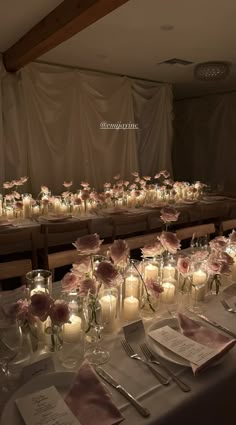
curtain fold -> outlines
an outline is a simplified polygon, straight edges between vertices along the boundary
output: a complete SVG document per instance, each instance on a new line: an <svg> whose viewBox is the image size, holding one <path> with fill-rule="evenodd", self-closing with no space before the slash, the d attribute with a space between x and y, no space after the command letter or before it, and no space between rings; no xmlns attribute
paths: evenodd
<svg viewBox="0 0 236 425"><path fill-rule="evenodd" d="M106 181L111 181L114 175L121 174L122 178L130 180L130 172L139 170L144 174L154 174L162 168L171 169L171 147L172 139L171 118L172 100L171 87L165 84L140 82L129 78L35 63L24 68L16 75L4 74L1 79L0 124L1 141L0 145L1 161L1 182L18 178L24 175L29 175L28 189L35 195L39 193L41 185L48 185L54 194L63 192L63 180L74 180L73 190L78 189L82 180L88 181L92 187L100 190ZM103 122L110 124L123 123L137 123L140 129L105 129L100 127Z"/></svg>
<svg viewBox="0 0 236 425"><path fill-rule="evenodd" d="M235 166L236 148L235 140L236 136L236 122L235 118L236 100L236 93L229 93L227 94L206 96L201 98L183 100L175 102L175 137L173 155L173 162L175 165L174 174L177 179L190 181L201 180L209 185L214 189L236 194L236 178L233 171Z"/></svg>

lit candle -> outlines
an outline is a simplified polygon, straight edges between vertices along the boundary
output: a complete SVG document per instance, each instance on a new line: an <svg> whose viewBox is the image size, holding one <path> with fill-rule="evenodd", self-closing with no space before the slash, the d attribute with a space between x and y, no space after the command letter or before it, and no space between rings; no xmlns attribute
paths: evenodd
<svg viewBox="0 0 236 425"><path fill-rule="evenodd" d="M106 325L109 325L109 327L113 327L115 322L117 306L117 300L115 296L111 294L106 294L108 295L104 295L100 298L101 310L102 323Z"/></svg>
<svg viewBox="0 0 236 425"><path fill-rule="evenodd" d="M193 273L192 278L193 276L192 284L198 286L196 285L201 285L205 283L207 279L207 275L204 271L200 270L197 270L197 271Z"/></svg>
<svg viewBox="0 0 236 425"><path fill-rule="evenodd" d="M25 196L23 199L23 214L24 218L29 218L31 215L31 197L29 196Z"/></svg>
<svg viewBox="0 0 236 425"><path fill-rule="evenodd" d="M34 205L36 206L33 206L32 210L33 216L39 216L40 214L40 207L38 205Z"/></svg>
<svg viewBox="0 0 236 425"><path fill-rule="evenodd" d="M71 314L70 319L69 317L70 323L68 323L64 324L63 329L63 341L69 343L75 343L79 341L81 328L81 322L82 324L81 318L75 315L76 314Z"/></svg>
<svg viewBox="0 0 236 425"><path fill-rule="evenodd" d="M14 217L14 212L13 208L7 208L6 211L6 215L8 219L13 219Z"/></svg>
<svg viewBox="0 0 236 425"><path fill-rule="evenodd" d="M44 286L44 277L39 274L41 273L38 273L36 277L33 280L35 287L31 292L31 296L40 291L42 292L46 292L46 290Z"/></svg>
<svg viewBox="0 0 236 425"><path fill-rule="evenodd" d="M136 298L138 298L139 294L139 281L138 277L135 276L131 274L131 275L126 278L125 283L125 297L129 297L132 296Z"/></svg>
<svg viewBox="0 0 236 425"><path fill-rule="evenodd" d="M132 296L128 297L127 296L124 300L124 307L123 312L124 320L130 321L135 320L138 318L139 312L139 300L136 298Z"/></svg>
<svg viewBox="0 0 236 425"><path fill-rule="evenodd" d="M163 268L163 279L175 278L175 268L173 266L169 265L168 265Z"/></svg>
<svg viewBox="0 0 236 425"><path fill-rule="evenodd" d="M163 303L170 304L174 303L175 297L175 285L171 282L163 282L162 287L164 291L164 292L161 293L161 300Z"/></svg>
<svg viewBox="0 0 236 425"><path fill-rule="evenodd" d="M147 279L151 279L156 280L158 277L158 267L152 264L148 264L145 268L144 273L145 280Z"/></svg>

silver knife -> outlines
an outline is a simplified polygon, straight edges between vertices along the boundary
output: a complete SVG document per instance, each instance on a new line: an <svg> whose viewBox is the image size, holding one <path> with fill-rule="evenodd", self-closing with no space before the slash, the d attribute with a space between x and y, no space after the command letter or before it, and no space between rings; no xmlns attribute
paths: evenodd
<svg viewBox="0 0 236 425"><path fill-rule="evenodd" d="M201 314L195 313L194 311L190 310L189 310L190 312L198 317L207 323L210 324L216 328L223 331L234 338L236 338L236 334L226 327L212 320Z"/></svg>
<svg viewBox="0 0 236 425"><path fill-rule="evenodd" d="M95 369L99 376L100 376L107 382L119 391L122 395L128 399L137 410L143 417L147 417L151 415L150 414L149 410L141 405L127 390L116 381L115 380L111 375L102 368L100 367L96 367Z"/></svg>

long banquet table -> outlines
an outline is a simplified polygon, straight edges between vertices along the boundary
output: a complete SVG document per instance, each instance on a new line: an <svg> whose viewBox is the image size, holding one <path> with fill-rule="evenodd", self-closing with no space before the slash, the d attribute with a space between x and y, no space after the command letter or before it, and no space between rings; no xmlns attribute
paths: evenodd
<svg viewBox="0 0 236 425"><path fill-rule="evenodd" d="M177 224L182 225L190 224L195 222L214 221L218 221L236 217L236 199L230 198L222 198L222 200L216 201L203 201L193 204L185 204L175 205L176 209L180 211L180 215ZM136 232L138 233L145 230L140 223L135 223L135 218L140 214L146 213L148 215L149 229L150 232L161 228L162 224L160 217L160 213L161 207L157 208L146 207L146 208L129 209L122 215L127 216L132 216L134 220L131 228L130 224L122 225L122 236L127 235L127 237L132 233ZM112 216L107 210L102 210L94 214L89 214L71 218L72 221L83 220L90 219L90 232L99 234L101 238L111 238L113 234ZM35 232L36 245L37 250L43 247L43 240L40 234L40 219L17 219L12 221L12 227L6 228L0 225L0 232L10 231L13 232L17 228L30 228ZM63 234L54 235L49 242L49 246L58 246L68 244L76 238L76 233L72 235L71 233L67 235ZM0 246L0 254L2 255L17 251L17 247L10 250ZM24 249L21 246L21 251Z"/></svg>
<svg viewBox="0 0 236 425"><path fill-rule="evenodd" d="M146 407L150 410L151 414L149 418L142 418L136 411L116 390L111 388L111 393L115 403L120 409L125 418L123 425L174 425L178 424L205 425L229 425L234 423L235 409L236 365L236 351L235 347L219 362L195 378L190 368L175 365L168 362L168 366L191 387L191 392L183 394L173 381L169 386L164 387L158 383L151 373L143 366L128 357L123 350L120 342L123 337L122 329L117 335L106 337L104 342L111 353L110 361L103 367L109 372ZM228 297L232 295L226 291L225 295L211 296L202 305L203 310L206 315L236 332L236 317L224 310L220 302L221 296ZM58 362L57 357L54 357L56 371L66 370ZM60 294L60 284L54 284L54 293ZM147 329L152 322L146 322L145 326ZM236 300L236 287L234 292ZM38 358L36 353L34 360Z"/></svg>

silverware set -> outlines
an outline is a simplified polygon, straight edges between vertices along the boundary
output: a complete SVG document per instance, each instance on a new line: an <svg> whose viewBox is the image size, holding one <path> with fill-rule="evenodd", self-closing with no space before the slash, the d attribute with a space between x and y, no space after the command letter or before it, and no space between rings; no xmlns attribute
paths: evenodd
<svg viewBox="0 0 236 425"><path fill-rule="evenodd" d="M158 380L162 385L168 385L170 381L164 376L158 372L155 368L149 361L144 359L137 353L135 353L135 352L131 346L126 340L122 340L121 343L125 351L131 359L133 359L141 362L147 366L152 373Z"/></svg>
<svg viewBox="0 0 236 425"><path fill-rule="evenodd" d="M155 355L151 351L146 343L141 344L140 347L145 357L145 359L138 354L134 352L134 351L130 345L126 340L122 340L121 343L125 351L131 359L142 361L141 362L148 366L150 370L162 385L169 385L171 378L178 386L183 392L188 392L191 390L189 386L176 376L169 368L159 361ZM169 376L169 379L165 377L157 371L153 365L156 365L163 369Z"/></svg>

